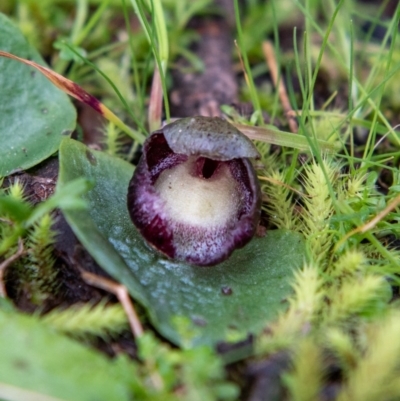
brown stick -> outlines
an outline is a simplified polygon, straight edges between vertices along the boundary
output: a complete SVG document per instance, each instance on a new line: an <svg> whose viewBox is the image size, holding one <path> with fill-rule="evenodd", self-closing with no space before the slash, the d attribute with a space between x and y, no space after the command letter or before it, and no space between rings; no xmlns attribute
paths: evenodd
<svg viewBox="0 0 400 401"><path fill-rule="evenodd" d="M151 89L151 91L148 112L148 121L150 132L152 132L161 127L162 111L162 107L163 93L160 73L158 67L156 66L154 71Z"/></svg>
<svg viewBox="0 0 400 401"><path fill-rule="evenodd" d="M85 271L81 271L81 275L84 281L88 284L107 291L115 295L123 307L128 319L133 335L137 338L143 335L144 330L138 317L130 298L126 287L122 285L111 280L105 278Z"/></svg>
<svg viewBox="0 0 400 401"><path fill-rule="evenodd" d="M282 77L279 77L279 74L274 48L270 41L264 41L262 47L265 58L270 71L274 86L278 89L279 97L283 108L286 115L291 132L296 133L298 132L298 126L296 121L294 117L293 118L294 113L289 100L284 82L283 81Z"/></svg>
<svg viewBox="0 0 400 401"><path fill-rule="evenodd" d="M143 328L132 303L127 290L125 286L105 278L85 271L81 271L81 275L84 281L88 284L107 291L114 294L116 296L123 307L127 315L131 330L135 338L138 338L142 336L144 332ZM163 388L164 384L160 374L156 371L150 372L150 378L155 388L159 390Z"/></svg>
<svg viewBox="0 0 400 401"><path fill-rule="evenodd" d="M398 195L380 212L373 218L364 224L356 228L349 232L343 237L341 239L335 246L334 251L336 251L348 238L357 233L365 233L375 227L375 225L379 223L383 218L400 205L400 195Z"/></svg>
<svg viewBox="0 0 400 401"><path fill-rule="evenodd" d="M21 257L24 253L24 249L23 242L21 238L19 238L18 241L18 251L0 264L0 295L1 297L5 297L7 296L5 284L4 279L5 270L13 263Z"/></svg>

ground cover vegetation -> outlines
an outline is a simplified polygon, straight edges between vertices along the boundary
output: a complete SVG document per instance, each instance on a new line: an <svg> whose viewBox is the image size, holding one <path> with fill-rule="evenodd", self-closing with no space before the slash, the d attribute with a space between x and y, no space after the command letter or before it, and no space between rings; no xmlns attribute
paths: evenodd
<svg viewBox="0 0 400 401"><path fill-rule="evenodd" d="M396 1L316 0L247 1L132 0L3 0L0 4L0 286L0 400L22 400L394 400L400 398L399 223L400 219L399 128L400 43L397 37L400 9ZM217 266L199 267L163 257L147 245L130 220L126 202L128 186L148 134L174 119L199 115L223 117L251 139L261 156L253 162L261 187L261 220L254 239Z"/></svg>

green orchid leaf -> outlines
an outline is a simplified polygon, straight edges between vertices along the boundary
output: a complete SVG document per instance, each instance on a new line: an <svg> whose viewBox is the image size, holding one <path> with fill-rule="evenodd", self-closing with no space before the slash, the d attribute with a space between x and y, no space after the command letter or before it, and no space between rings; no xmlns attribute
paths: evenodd
<svg viewBox="0 0 400 401"><path fill-rule="evenodd" d="M0 369L0 400L87 401L132 400L130 381L135 375L133 367L126 359L118 359L111 361L94 350L89 349L66 337L56 333L49 329L36 317L26 316L16 312L8 305L3 302L0 305L0 355L2 369Z"/></svg>
<svg viewBox="0 0 400 401"><path fill-rule="evenodd" d="M165 337L179 345L190 346L201 344L212 344L224 340L238 340L250 333L257 333L286 306L284 300L290 293L290 281L294 270L302 264L304 257L303 239L297 234L285 230L270 231L263 237L254 239L242 249L237 251L226 261L214 267L197 267L165 259L147 246L129 218L126 202L128 184L133 172L133 166L121 160L89 149L76 141L65 139L60 148L60 170L59 183L61 187L78 177L85 177L96 184L84 197L90 208L86 211L64 211L67 220L82 243L96 260L114 279L127 286L132 296L145 307L153 324Z"/></svg>
<svg viewBox="0 0 400 401"><path fill-rule="evenodd" d="M57 151L62 139L74 130L76 118L76 112L67 95L62 92L37 71L16 61L0 57L0 138L1 142L0 153L0 176L6 176L13 172L34 166ZM4 15L0 13L0 50L11 53L44 65L44 61L35 49L30 46L17 27Z"/></svg>

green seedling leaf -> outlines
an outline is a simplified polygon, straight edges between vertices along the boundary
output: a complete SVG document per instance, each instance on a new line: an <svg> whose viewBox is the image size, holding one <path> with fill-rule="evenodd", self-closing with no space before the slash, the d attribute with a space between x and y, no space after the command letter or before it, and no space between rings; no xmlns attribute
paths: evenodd
<svg viewBox="0 0 400 401"><path fill-rule="evenodd" d="M61 141L65 135L69 135L75 127L76 111L67 96L36 72L19 63L0 57L0 138L1 142L0 153L0 176L5 176L16 170L26 169L37 164L58 150ZM35 49L31 47L16 26L4 15L0 13L0 50L13 53L43 65L43 60Z"/></svg>
<svg viewBox="0 0 400 401"><path fill-rule="evenodd" d="M82 48L78 46L74 45L69 41L68 46L64 43L69 39L58 39L53 45L56 49L60 50L60 58L67 61L73 61L78 64L83 64L82 57L86 57L87 53L86 53L85 49ZM73 48L75 52L71 51L70 48L71 47ZM78 53L81 57L77 56Z"/></svg>
<svg viewBox="0 0 400 401"><path fill-rule="evenodd" d="M154 326L167 338L179 345L213 344L226 339L238 340L250 333L257 333L286 306L284 301L291 291L289 282L294 270L304 261L304 245L301 237L291 232L281 230L268 232L265 237L253 239L245 248L238 250L226 261L216 266L208 268L192 266L165 259L148 247L131 222L126 205L128 183L133 173L133 167L128 163L100 152L96 152L73 140L65 139L60 148L60 170L59 183L61 187L78 177L85 177L96 183L84 197L90 207L87 212L67 210L64 214L79 239L96 260L114 279L127 286L132 296L145 307Z"/></svg>
<svg viewBox="0 0 400 401"><path fill-rule="evenodd" d="M321 151L331 153L338 151L339 147L333 143L328 142L324 140L307 138L306 136L278 130L278 129L271 127L259 127L240 124L232 124L238 129L252 140L257 140L276 145L298 149L302 151L312 151L309 141L314 141Z"/></svg>
<svg viewBox="0 0 400 401"><path fill-rule="evenodd" d="M110 360L94 351L50 330L35 317L24 316L15 311L11 312L1 305L0 310L0 358L1 362L0 377L0 399L9 400L28 400L89 401L132 400L129 382L135 376L131 365L125 360Z"/></svg>

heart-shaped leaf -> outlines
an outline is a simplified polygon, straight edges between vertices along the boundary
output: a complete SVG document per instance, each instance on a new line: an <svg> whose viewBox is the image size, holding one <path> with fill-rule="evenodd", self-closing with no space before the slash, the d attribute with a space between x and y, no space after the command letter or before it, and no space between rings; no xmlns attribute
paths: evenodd
<svg viewBox="0 0 400 401"><path fill-rule="evenodd" d="M5 176L16 170L29 168L45 159L58 150L61 141L65 135L69 135L75 127L76 112L67 95L58 89L40 73L18 62L0 57L0 138L1 142L0 153L0 176ZM4 15L0 13L0 49L44 65L44 61L33 47L29 45L27 41L17 27Z"/></svg>
<svg viewBox="0 0 400 401"><path fill-rule="evenodd" d="M262 329L269 320L286 307L284 300L290 292L290 280L294 269L302 263L304 256L303 239L297 234L283 230L271 231L263 238L255 238L243 249L235 251L228 260L216 266L208 268L192 266L165 259L148 247L131 222L127 211L126 198L128 184L134 168L128 163L100 152L96 152L73 140L65 139L60 148L60 168L59 185L63 185L78 177L85 177L93 180L96 186L85 195L90 211L66 211L65 216L79 239L100 265L118 281L127 286L132 296L145 306L152 322L159 331L170 340L180 345L211 344L231 338L239 339L250 332L255 333ZM177 322L183 320L186 324L185 333Z"/></svg>

